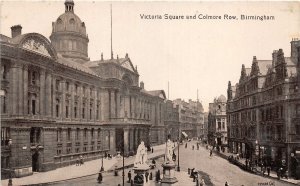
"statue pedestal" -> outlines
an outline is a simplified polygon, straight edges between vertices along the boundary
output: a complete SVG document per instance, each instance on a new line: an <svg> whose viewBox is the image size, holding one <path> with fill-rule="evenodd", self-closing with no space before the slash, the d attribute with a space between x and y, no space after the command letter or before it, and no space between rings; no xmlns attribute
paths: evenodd
<svg viewBox="0 0 300 186"><path fill-rule="evenodd" d="M146 180L145 173L150 169L149 165L145 164L141 165L139 165L133 168L134 172L136 175L134 177L134 186L143 186L151 184L149 183L149 179L148 177L148 182L146 182Z"/></svg>
<svg viewBox="0 0 300 186"><path fill-rule="evenodd" d="M161 186L176 186L178 181L176 177L175 176L175 169L176 165L172 162L168 163L165 163L162 165L163 169L163 177L161 181Z"/></svg>

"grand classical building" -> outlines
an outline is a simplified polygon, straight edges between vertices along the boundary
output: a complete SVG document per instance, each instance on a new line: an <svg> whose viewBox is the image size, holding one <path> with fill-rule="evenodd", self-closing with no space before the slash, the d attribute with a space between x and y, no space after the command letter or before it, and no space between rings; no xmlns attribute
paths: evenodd
<svg viewBox="0 0 300 186"><path fill-rule="evenodd" d="M21 34L22 27L18 25L11 27L12 37L0 35L1 53L1 162L2 171L11 167L17 177L29 175L34 171L48 171L74 162L81 155L87 160L99 158L106 152L113 154L117 151L125 150L125 154L135 151L141 140L145 141L146 145L162 144L165 140L164 113L164 102L166 98L163 90L151 91L144 90L144 82L139 83L139 73L132 63L128 53L124 58L114 57L112 54L110 59L103 59L103 54L100 60L90 61L88 54L88 45L89 39L86 32L86 26L74 12L74 1L65 1L65 12L52 23L52 33L49 40L41 34L35 33ZM2 172L2 179L6 173Z"/></svg>
<svg viewBox="0 0 300 186"><path fill-rule="evenodd" d="M210 144L218 146L227 146L227 128L226 109L226 101L227 103L226 96L222 95L217 98L215 98L213 103L209 103L208 123L208 140Z"/></svg>
<svg viewBox="0 0 300 186"><path fill-rule="evenodd" d="M180 133L189 138L198 137L199 137L204 134L204 132L203 127L204 129L204 112L202 104L198 101L195 101L189 100L189 102L184 102L186 101L179 99L175 99L177 100L173 100L173 103L174 107L177 107L179 116L179 129Z"/></svg>
<svg viewBox="0 0 300 186"><path fill-rule="evenodd" d="M272 60L259 60L254 56L251 68L246 68L243 64L242 67L239 82L233 85L229 81L228 88L228 98L227 107L229 144L230 150L235 153L243 153L246 158L262 160L271 164L274 168L287 165L290 174L295 174L295 166L297 166L294 160L296 154L299 154L300 146L300 48L300 40L294 38L291 42L291 53L290 57L285 57L282 49L272 51Z"/></svg>

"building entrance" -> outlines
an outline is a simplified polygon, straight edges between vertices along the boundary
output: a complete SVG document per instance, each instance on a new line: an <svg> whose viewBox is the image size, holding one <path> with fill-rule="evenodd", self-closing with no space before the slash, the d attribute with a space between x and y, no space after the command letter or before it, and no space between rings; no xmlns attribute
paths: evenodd
<svg viewBox="0 0 300 186"><path fill-rule="evenodd" d="M39 154L40 153L36 152L32 155L32 171L35 172L39 172Z"/></svg>

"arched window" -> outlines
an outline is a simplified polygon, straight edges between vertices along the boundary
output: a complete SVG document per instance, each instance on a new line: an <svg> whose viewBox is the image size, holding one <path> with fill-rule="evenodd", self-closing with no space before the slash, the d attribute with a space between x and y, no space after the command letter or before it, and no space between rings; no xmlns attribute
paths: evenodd
<svg viewBox="0 0 300 186"><path fill-rule="evenodd" d="M57 23L60 24L62 24L62 20L59 18L58 20L57 18Z"/></svg>
<svg viewBox="0 0 300 186"><path fill-rule="evenodd" d="M72 17L69 21L70 24L73 25L75 24L75 21Z"/></svg>

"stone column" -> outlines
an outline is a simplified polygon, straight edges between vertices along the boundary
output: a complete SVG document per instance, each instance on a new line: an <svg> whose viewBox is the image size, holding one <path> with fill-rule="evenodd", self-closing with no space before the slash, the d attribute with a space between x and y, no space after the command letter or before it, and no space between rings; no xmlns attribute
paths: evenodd
<svg viewBox="0 0 300 186"><path fill-rule="evenodd" d="M115 98L116 101L115 102L115 117L118 118L120 117L120 94L118 90L116 90L115 95L116 100Z"/></svg>
<svg viewBox="0 0 300 186"><path fill-rule="evenodd" d="M125 103L124 101L125 107L125 113L127 113L127 118L131 117L130 116L129 110L130 112L129 106L130 108L129 103L130 105L129 100L129 96L126 95L124 98ZM125 115L126 117L126 114Z"/></svg>
<svg viewBox="0 0 300 186"><path fill-rule="evenodd" d="M74 95L75 89L75 84L74 82L70 82L70 88L69 86L71 97L69 104L69 111L70 109L69 115L72 121L75 117L74 109L75 105L75 99Z"/></svg>
<svg viewBox="0 0 300 186"><path fill-rule="evenodd" d="M90 121L91 116L89 115L91 114L90 111L90 102L91 104L90 99L90 92L92 90L88 87L86 87L87 102L86 103L86 114L87 112L86 117L87 121Z"/></svg>
<svg viewBox="0 0 300 186"><path fill-rule="evenodd" d="M116 109L115 104L115 90L110 90L110 110L111 116L110 114L111 118L115 118L115 107Z"/></svg>
<svg viewBox="0 0 300 186"><path fill-rule="evenodd" d="M93 113L94 117L93 116L93 121L96 121L97 119L97 99L98 101L97 92L97 88L95 88L93 92L93 97L94 101L93 102L93 108L94 106L93 110L94 109Z"/></svg>
<svg viewBox="0 0 300 186"><path fill-rule="evenodd" d="M23 111L24 115L27 115L28 113L28 67L29 66L25 65L23 67L23 93L24 97L23 102Z"/></svg>
<svg viewBox="0 0 300 186"><path fill-rule="evenodd" d="M126 155L129 151L129 132L130 132L128 128L124 128L124 152Z"/></svg>
<svg viewBox="0 0 300 186"><path fill-rule="evenodd" d="M110 151L113 155L114 154L116 150L115 143L115 129L109 129L109 134L110 140L109 138L110 147Z"/></svg>
<svg viewBox="0 0 300 186"><path fill-rule="evenodd" d="M83 93L82 88L83 90L82 85L81 85L79 86L78 87L78 94L79 96L78 105L77 111L78 117L81 121L82 119L82 113L83 99Z"/></svg>
<svg viewBox="0 0 300 186"><path fill-rule="evenodd" d="M67 81L63 80L62 79L60 87L62 92L61 109L60 108L61 112L61 119L65 119L66 117L66 113L65 115L66 111L66 82Z"/></svg>
<svg viewBox="0 0 300 186"><path fill-rule="evenodd" d="M39 99L40 107L40 112L39 112L42 117L46 116L45 115L45 69L40 69L40 96L39 94L40 101Z"/></svg>
<svg viewBox="0 0 300 186"><path fill-rule="evenodd" d="M124 96L120 96L120 105L119 109L120 107L119 111L120 109L119 114L120 112L119 116L120 118L124 118L125 116L125 101Z"/></svg>
<svg viewBox="0 0 300 186"><path fill-rule="evenodd" d="M47 71L46 78L46 94L45 107L46 115L47 117L51 117L51 111L52 107L51 100L51 92L52 76L50 71Z"/></svg>
<svg viewBox="0 0 300 186"><path fill-rule="evenodd" d="M130 146L129 150L131 151L134 151L134 129L131 128L129 131L130 132L129 139L129 148Z"/></svg>
<svg viewBox="0 0 300 186"><path fill-rule="evenodd" d="M56 108L56 90L55 85L56 81L56 77L53 77L52 80L53 88L52 92L53 90L52 101L52 116L55 117L56 117L55 106Z"/></svg>
<svg viewBox="0 0 300 186"><path fill-rule="evenodd" d="M10 84L9 95L9 99L11 103L12 104L7 104L10 105L10 113L13 115L17 115L18 113L18 101L19 97L18 90L18 85L19 79L18 81L19 75L19 71L20 65L18 64L14 61L12 63L10 71L11 71L10 76L11 74L10 80L11 78Z"/></svg>
<svg viewBox="0 0 300 186"><path fill-rule="evenodd" d="M100 93L101 95L101 117L102 121L109 121L109 97L108 90L106 89L102 89Z"/></svg>

